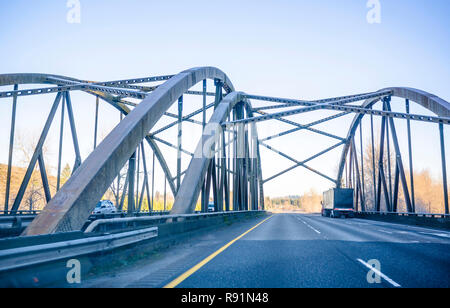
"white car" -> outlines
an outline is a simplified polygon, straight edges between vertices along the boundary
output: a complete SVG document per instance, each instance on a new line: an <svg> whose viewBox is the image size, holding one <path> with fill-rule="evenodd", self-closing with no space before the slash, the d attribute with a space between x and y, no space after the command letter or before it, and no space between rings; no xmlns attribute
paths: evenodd
<svg viewBox="0 0 450 308"><path fill-rule="evenodd" d="M117 209L116 208L112 202L108 200L101 200L96 206L92 214L112 214L117 213Z"/></svg>
<svg viewBox="0 0 450 308"><path fill-rule="evenodd" d="M213 202L210 202L208 205L208 212L215 212L215 206Z"/></svg>

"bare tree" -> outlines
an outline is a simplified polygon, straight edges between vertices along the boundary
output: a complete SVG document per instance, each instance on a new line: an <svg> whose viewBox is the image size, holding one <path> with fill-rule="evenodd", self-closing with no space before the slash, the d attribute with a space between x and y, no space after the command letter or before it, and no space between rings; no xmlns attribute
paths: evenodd
<svg viewBox="0 0 450 308"><path fill-rule="evenodd" d="M22 203L28 210L42 209L45 204L45 195L43 185L40 176L39 164L36 164L24 195ZM38 136L31 134L25 134L18 131L15 144L15 148L18 165L24 168L27 168L35 151L39 138ZM48 160L50 151L50 147L45 144L42 148L42 155L46 164L47 173L54 169L51 164L48 164ZM56 184L49 180L49 188L54 191L56 190ZM16 180L21 182L22 180L13 175ZM20 183L15 183L16 185L20 185Z"/></svg>
<svg viewBox="0 0 450 308"><path fill-rule="evenodd" d="M107 198L111 197L114 198L116 206L120 205L121 198L124 193L126 189L126 181L128 170L128 165L126 164L125 166L120 172L117 177L111 184L106 194L105 194Z"/></svg>

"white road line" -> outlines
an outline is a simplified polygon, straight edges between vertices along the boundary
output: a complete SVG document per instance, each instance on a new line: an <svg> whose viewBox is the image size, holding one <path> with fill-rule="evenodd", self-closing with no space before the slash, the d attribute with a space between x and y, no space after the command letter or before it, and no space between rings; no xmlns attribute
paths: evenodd
<svg viewBox="0 0 450 308"><path fill-rule="evenodd" d="M321 232L316 229L304 221L299 218L297 218L298 220L302 222L307 226L314 231L319 234L321 234Z"/></svg>
<svg viewBox="0 0 450 308"><path fill-rule="evenodd" d="M320 234L322 233L313 227L309 225L307 226L309 227L314 231L319 234Z"/></svg>
<svg viewBox="0 0 450 308"><path fill-rule="evenodd" d="M389 234L393 234L393 232L388 231L380 229L377 230L380 232L381 232Z"/></svg>
<svg viewBox="0 0 450 308"><path fill-rule="evenodd" d="M376 274L385 280L393 286L397 288L401 287L401 285L397 283L387 276L378 270L367 263L360 259L357 259L357 261L358 261Z"/></svg>
<svg viewBox="0 0 450 308"><path fill-rule="evenodd" d="M438 237L450 238L450 235L443 233L439 233L423 232L418 232L425 235L439 236Z"/></svg>

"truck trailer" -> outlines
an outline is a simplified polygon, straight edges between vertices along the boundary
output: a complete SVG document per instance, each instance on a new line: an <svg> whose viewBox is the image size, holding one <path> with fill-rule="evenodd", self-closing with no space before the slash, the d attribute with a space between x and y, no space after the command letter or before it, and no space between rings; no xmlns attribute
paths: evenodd
<svg viewBox="0 0 450 308"><path fill-rule="evenodd" d="M335 188L327 191L323 193L322 210L322 216L336 218L345 217L354 218L354 189L341 189Z"/></svg>

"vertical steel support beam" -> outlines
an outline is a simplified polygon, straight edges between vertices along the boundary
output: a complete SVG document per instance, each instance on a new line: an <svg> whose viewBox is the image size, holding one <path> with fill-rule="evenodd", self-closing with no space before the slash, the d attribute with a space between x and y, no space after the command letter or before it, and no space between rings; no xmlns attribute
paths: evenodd
<svg viewBox="0 0 450 308"><path fill-rule="evenodd" d="M348 160L349 153L346 157L346 160L344 166L345 182L345 187L348 188L348 174L347 170Z"/></svg>
<svg viewBox="0 0 450 308"><path fill-rule="evenodd" d="M374 135L374 127L373 116L371 113L370 117L371 121L371 139L372 159L372 164L373 186L373 190L374 204L377 205L378 203L377 199L377 195L376 190L377 192L376 185L376 174L375 155L375 151L374 144L375 146Z"/></svg>
<svg viewBox="0 0 450 308"><path fill-rule="evenodd" d="M206 177L204 201L205 202L202 207L202 211L206 212L208 211L208 207L210 195L211 180L212 174L212 170L213 166L211 161L210 163L207 171Z"/></svg>
<svg viewBox="0 0 450 308"><path fill-rule="evenodd" d="M134 188L135 184L136 161L136 152L134 152L129 160L128 179L129 177L128 198L128 202L127 211L129 216L133 215L134 211L135 201L135 192Z"/></svg>
<svg viewBox="0 0 450 308"><path fill-rule="evenodd" d="M32 157L19 190L15 199L12 209L13 215L19 208L22 200L36 164L40 154L42 153L42 148L52 123L60 102L62 94L59 92L56 97L42 132L39 140L36 146L35 151Z"/></svg>
<svg viewBox="0 0 450 308"><path fill-rule="evenodd" d="M96 101L95 118L94 135L94 150L96 149L97 145L98 127L98 123L99 105L99 98L100 97L96 96Z"/></svg>
<svg viewBox="0 0 450 308"><path fill-rule="evenodd" d="M64 137L64 126L65 110L65 106L64 97L63 95L62 100L63 100L61 106L61 114L60 133L59 147L58 158L58 162L57 187L57 191L59 191L60 187L62 160L63 141Z"/></svg>
<svg viewBox="0 0 450 308"><path fill-rule="evenodd" d="M11 121L10 140L9 145L8 166L6 180L5 197L4 210L7 215L9 208L9 198L10 190L11 176L13 152L14 145L15 127L16 116L17 98L17 94L14 94L13 99L12 110ZM14 91L18 91L18 86L16 83L14 86Z"/></svg>
<svg viewBox="0 0 450 308"><path fill-rule="evenodd" d="M225 131L222 131L222 145L221 172L222 173L221 180L222 180L221 187L222 193L221 191L222 197L224 194L225 207L225 211L229 211L229 200L228 179L227 165L226 148L226 139Z"/></svg>
<svg viewBox="0 0 450 308"><path fill-rule="evenodd" d="M396 163L395 174L394 185L393 208L393 212L398 212L398 201L399 183L399 169L397 164Z"/></svg>
<svg viewBox="0 0 450 308"><path fill-rule="evenodd" d="M359 164L357 155L356 151L356 147L354 139L353 138L353 142L352 146L354 153L354 159L355 167L356 179L357 183L356 184L359 190L360 195L361 211L365 212L365 202L363 193L362 189L362 185L364 180L363 178L361 182L361 180L359 170Z"/></svg>
<svg viewBox="0 0 450 308"><path fill-rule="evenodd" d="M412 154L412 148L411 127L411 122L409 118L407 120L407 125L408 143L409 159L410 175L410 179L411 199L412 206L414 213L416 208L415 203L415 198L414 177L413 161ZM406 113L409 114L410 112L410 103L408 99L406 99Z"/></svg>
<svg viewBox="0 0 450 308"><path fill-rule="evenodd" d="M353 155L355 152L353 148L354 144L354 139L350 145L349 157L348 164L348 184L349 184L348 188L353 188L352 174L353 170Z"/></svg>
<svg viewBox="0 0 450 308"><path fill-rule="evenodd" d="M140 175L140 160L141 150L141 146L139 145L137 149L137 159L136 170L137 168L136 175L136 189L135 198L137 198L135 204L135 210L136 212L140 212L139 206L138 205L140 201L139 199L140 195L139 193Z"/></svg>
<svg viewBox="0 0 450 308"><path fill-rule="evenodd" d="M378 173L377 198L376 210L377 212L381 211L381 189L383 189L385 198L386 208L388 212L391 211L389 195L384 171L384 161L383 163L384 155L385 136L386 122L386 117L382 117L381 129L380 140L380 145L378 169ZM385 102L383 102L383 108L385 111Z"/></svg>
<svg viewBox="0 0 450 308"><path fill-rule="evenodd" d="M389 123L390 122L386 121L386 136L387 148L387 152L388 158L387 156L388 164L388 173L389 193L390 203L391 205L393 200L392 193L392 185L391 158L390 144Z"/></svg>
<svg viewBox="0 0 450 308"><path fill-rule="evenodd" d="M221 170L222 169L221 165L222 161L220 157L222 154L221 149L223 145L219 142L216 146L219 150L219 157L216 164L216 160L215 156L212 160L213 162L213 168L212 172L213 180L213 189L215 209L217 211L223 211L223 186ZM214 83L215 87L215 94L214 111L222 100L222 93L223 83L220 79L215 79Z"/></svg>
<svg viewBox="0 0 450 308"><path fill-rule="evenodd" d="M205 128L206 124L206 110L207 92L207 79L203 80L203 90L202 95L203 100L202 117L203 130Z"/></svg>
<svg viewBox="0 0 450 308"><path fill-rule="evenodd" d="M149 187L148 170L147 168L145 150L144 143L141 143L141 148L143 163L144 172L145 176L145 187L147 194L147 203L149 211L150 212L151 212L150 203L150 191Z"/></svg>
<svg viewBox="0 0 450 308"><path fill-rule="evenodd" d="M167 192L167 177L165 174L164 183L164 212L168 211L167 210L166 198Z"/></svg>
<svg viewBox="0 0 450 308"><path fill-rule="evenodd" d="M448 189L447 180L446 160L445 151L445 149L444 128L443 123L439 123L440 138L441 150L442 169L443 177L444 195L445 213L450 215L449 210Z"/></svg>
<svg viewBox="0 0 450 308"><path fill-rule="evenodd" d="M396 163L398 167L400 175L400 179L402 184L405 200L407 208L410 213L414 213L414 209L412 208L410 196L406 178L404 170L402 158L395 127L394 120L392 117L389 117L389 121L391 128L392 137L396 154ZM391 112L390 98L385 98L385 102L387 111Z"/></svg>
<svg viewBox="0 0 450 308"><path fill-rule="evenodd" d="M235 172L234 176L235 180L235 188L233 192L237 207L233 210L245 210L244 193L244 187L245 183L244 181L245 159L246 155L245 150L245 129L244 124L237 124L235 126L237 130L235 140ZM244 118L244 104L241 102L235 105L235 119L240 120Z"/></svg>
<svg viewBox="0 0 450 308"><path fill-rule="evenodd" d="M81 157L78 140L77 135L76 128L71 100L69 92L65 92L65 96L67 108L68 118L69 116L69 121L71 129L74 147L76 157L73 170L74 172L81 164Z"/></svg>
<svg viewBox="0 0 450 308"><path fill-rule="evenodd" d="M151 202L151 211L154 211L154 191L155 173L155 153L153 150L152 163L152 185Z"/></svg>
<svg viewBox="0 0 450 308"><path fill-rule="evenodd" d="M242 191L242 195L241 199L243 200L244 210L248 210L248 160L249 156L248 149L248 140L247 127L246 123L243 127L244 131L244 144L243 142L244 150L244 159L242 160L243 164Z"/></svg>
<svg viewBox="0 0 450 308"><path fill-rule="evenodd" d="M177 191L178 191L181 185L181 159L182 139L182 126L183 106L183 96L181 96L178 100L178 134L177 161Z"/></svg>
<svg viewBox="0 0 450 308"><path fill-rule="evenodd" d="M213 193L214 206L216 213L219 209L218 190L217 183L218 176L217 175L217 169L215 159L213 156L212 163L212 170L211 174Z"/></svg>
<svg viewBox="0 0 450 308"><path fill-rule="evenodd" d="M227 187L226 196L228 199L229 200L225 202L229 205L228 206L226 210L229 211L231 210L231 201L230 197L231 183L231 178L232 178L231 174L228 174L228 171L231 171L231 143L230 145L231 137L231 132L227 129L228 130L226 134L227 136L227 142L228 146L227 151L227 166L228 164L227 171ZM228 115L228 122L230 119L230 115Z"/></svg>
<svg viewBox="0 0 450 308"><path fill-rule="evenodd" d="M202 114L202 131L204 131L206 124L206 111L207 91L207 81L205 78L203 81L203 88L202 97L203 101ZM201 212L206 212L206 205L207 201L204 200L206 199L205 192L205 187L206 183L204 178L203 180L201 192Z"/></svg>
<svg viewBox="0 0 450 308"><path fill-rule="evenodd" d="M362 124L362 120L361 118L360 127L360 143L361 149L360 147L361 154L360 152L361 162L361 178L362 194L363 204L362 202L362 207L365 211L365 200L366 196L365 191L365 182L364 163L364 155L363 138L363 134L362 130L363 130Z"/></svg>

